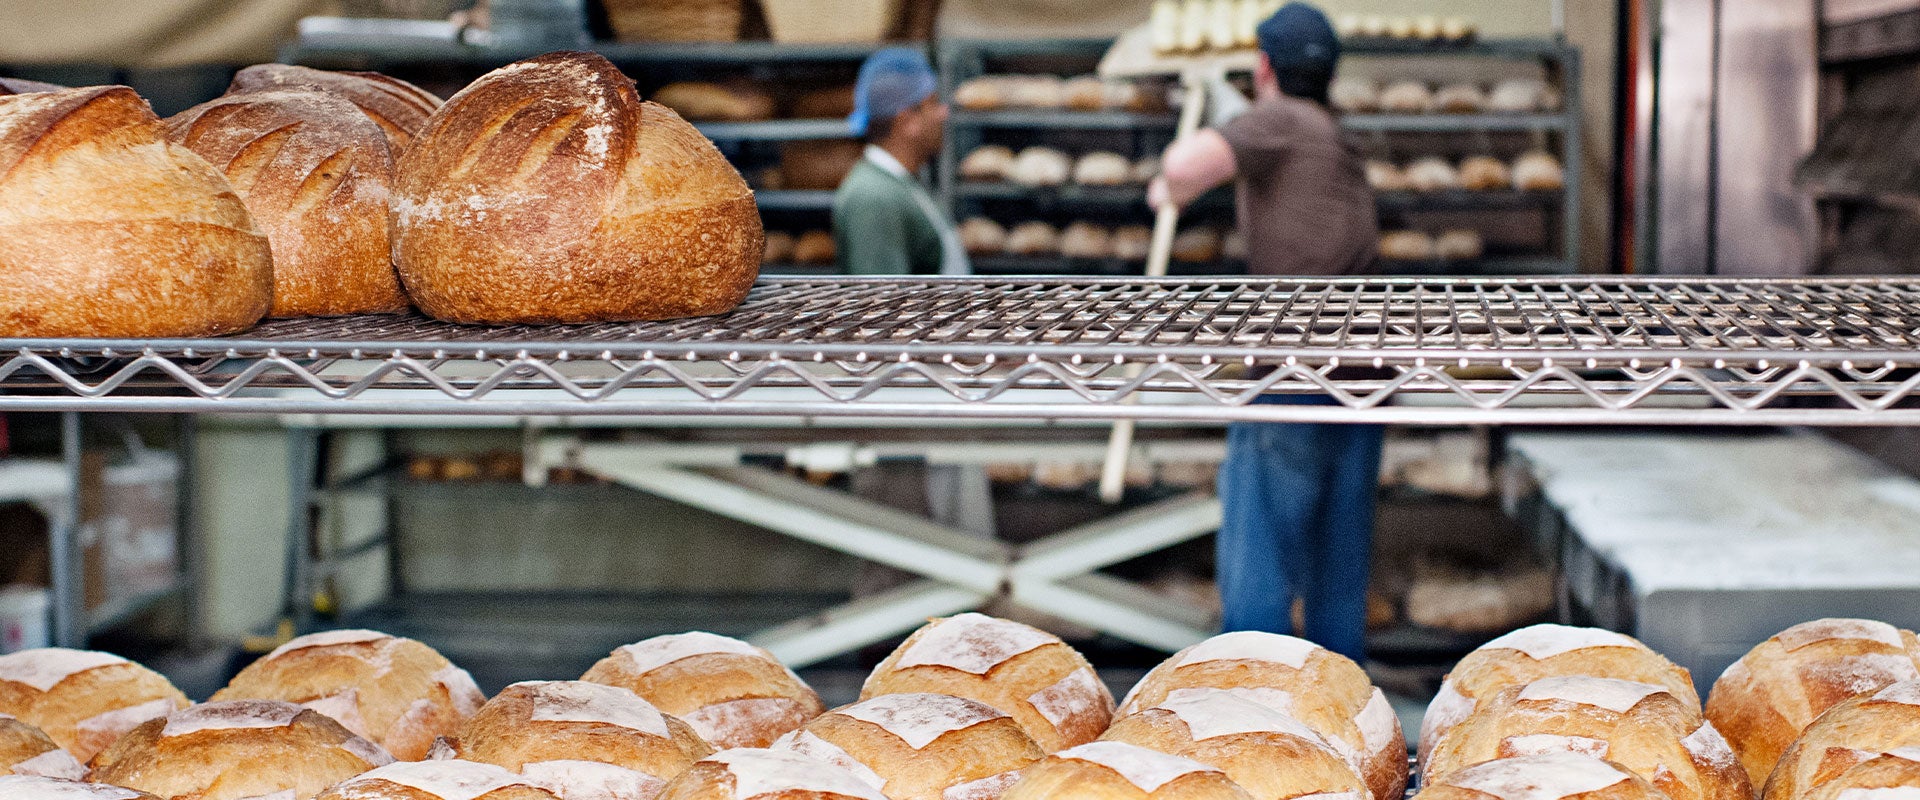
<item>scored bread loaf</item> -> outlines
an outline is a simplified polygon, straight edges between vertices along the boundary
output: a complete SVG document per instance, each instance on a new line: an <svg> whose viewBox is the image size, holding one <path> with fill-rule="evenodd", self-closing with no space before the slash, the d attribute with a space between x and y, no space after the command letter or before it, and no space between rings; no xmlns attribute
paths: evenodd
<svg viewBox="0 0 1920 800"><path fill-rule="evenodd" d="M1005 180L1015 158L1015 152L1006 146L989 144L976 148L968 153L959 163L958 172L965 181L988 182Z"/></svg>
<svg viewBox="0 0 1920 800"><path fill-rule="evenodd" d="M658 800L888 800L885 795L858 776L835 764L791 751L748 748L721 751L696 763L667 786Z"/></svg>
<svg viewBox="0 0 1920 800"><path fill-rule="evenodd" d="M985 704L949 695L910 693L884 695L831 711L775 742L773 749L793 751L836 764L858 776L892 800L949 800L997 796L1015 781L1019 771L1045 755L1013 718Z"/></svg>
<svg viewBox="0 0 1920 800"><path fill-rule="evenodd" d="M1613 761L1649 781L1674 800L1752 800L1753 788L1723 737L1694 708L1660 687L1651 684L1586 676L1559 676L1507 688L1486 701L1435 744L1421 770L1428 781L1476 763L1520 756L1570 752Z"/></svg>
<svg viewBox="0 0 1920 800"><path fill-rule="evenodd" d="M1120 742L1098 741L1055 753L1023 771L1018 781L999 800L1251 800L1251 796L1222 771L1207 764Z"/></svg>
<svg viewBox="0 0 1920 800"><path fill-rule="evenodd" d="M225 178L202 158L166 139L164 127L145 102L127 87L98 87L0 97L0 337L151 337L212 335L246 329L267 312L272 288L272 266L268 243Z"/></svg>
<svg viewBox="0 0 1920 800"><path fill-rule="evenodd" d="M86 783L63 779L22 775L0 775L0 796L12 800L160 800L151 794L121 787L98 783Z"/></svg>
<svg viewBox="0 0 1920 800"><path fill-rule="evenodd" d="M1582 754L1554 753L1496 760L1464 768L1425 786L1417 796L1417 800L1669 800L1655 786L1621 766Z"/></svg>
<svg viewBox="0 0 1920 800"><path fill-rule="evenodd" d="M495 765L456 760L436 760L420 762L398 762L369 771L334 785L319 794L318 800L564 800L527 777L515 774Z"/></svg>
<svg viewBox="0 0 1920 800"><path fill-rule="evenodd" d="M1775 764L1762 796L1768 800L1802 800L1807 793L1831 780L1842 771L1882 753L1904 748L1920 747L1920 680L1892 684L1871 695L1860 695L1834 706L1815 720Z"/></svg>
<svg viewBox="0 0 1920 800"><path fill-rule="evenodd" d="M1107 258L1112 254L1111 239L1111 232L1103 226L1089 222L1081 221L1072 223L1061 233L1060 244L1060 255L1070 258Z"/></svg>
<svg viewBox="0 0 1920 800"><path fill-rule="evenodd" d="M285 702L266 700L235 700L198 705L139 725L99 754L94 761L93 780L146 791L166 800L238 800L290 793L291 800L308 800L330 785L392 762L392 758L375 744L353 734L331 718L313 710Z"/></svg>
<svg viewBox="0 0 1920 800"><path fill-rule="evenodd" d="M1004 245L1004 251L1012 255L1029 256L1056 255L1060 249L1060 232L1054 225L1041 221L1027 221L1014 226L1008 233Z"/></svg>
<svg viewBox="0 0 1920 800"><path fill-rule="evenodd" d="M1083 656L1057 637L1031 626L971 612L931 621L910 636L874 669L863 685L862 700L888 694L924 692L953 695L981 702L1013 717L1044 752L1052 752L1095 740L1108 726L1114 709L1114 699Z"/></svg>
<svg viewBox="0 0 1920 800"><path fill-rule="evenodd" d="M394 250L397 267L416 304L426 313L445 320L473 323L591 322L663 319L723 313L743 301L757 273L765 240L752 191L714 145L670 109L640 100L631 80L598 54L555 52L494 70L469 85L438 111L400 160L396 184Z"/></svg>
<svg viewBox="0 0 1920 800"><path fill-rule="evenodd" d="M284 90L234 94L194 107L167 120L169 137L221 169L269 241L274 260L271 317L327 316L404 310L409 304L392 264L389 242L389 199L394 167L390 147L380 128L343 99L316 90Z"/></svg>
<svg viewBox="0 0 1920 800"><path fill-rule="evenodd" d="M63 90L67 87L31 80L0 77L0 96L59 91Z"/></svg>
<svg viewBox="0 0 1920 800"><path fill-rule="evenodd" d="M48 648L23 651L0 656L0 712L37 728L82 764L137 725L188 706L190 701L162 675L118 656L94 651Z"/></svg>
<svg viewBox="0 0 1920 800"><path fill-rule="evenodd" d="M1007 180L1023 186L1034 187L1054 187L1067 183L1072 174L1072 159L1064 152L1054 148L1042 146L1033 146L1020 151L1006 170Z"/></svg>
<svg viewBox="0 0 1920 800"><path fill-rule="evenodd" d="M1499 159L1489 156L1482 155L1467 158L1462 161L1458 170L1460 183L1464 188L1475 191L1493 191L1509 189L1512 185L1512 175L1507 165Z"/></svg>
<svg viewBox="0 0 1920 800"><path fill-rule="evenodd" d="M973 217L962 222L958 229L958 234L964 247L969 255L995 255L1003 253L1006 249L1008 233L1005 228L993 220L983 217Z"/></svg>
<svg viewBox="0 0 1920 800"><path fill-rule="evenodd" d="M1329 794L1346 795L1355 800L1372 796L1357 764L1336 750L1324 737L1293 717L1227 690L1206 688L1177 689L1158 705L1116 720L1101 740L1122 742L1199 761L1221 769L1257 800L1285 800L1306 795Z"/></svg>
<svg viewBox="0 0 1920 800"><path fill-rule="evenodd" d="M825 710L817 694L796 675L765 650L742 641L703 631L655 637L618 648L587 671L582 680L628 689L663 711L688 723L706 741L717 748L764 747L786 733L802 727Z"/></svg>
<svg viewBox="0 0 1920 800"><path fill-rule="evenodd" d="M1714 682L1705 715L1725 734L1755 783L1764 785L1780 756L1820 714L1853 696L1875 692L1895 683L1920 679L1920 641L1915 634L1878 621L1858 619L1822 619L1795 625L1758 644L1730 667Z"/></svg>
<svg viewBox="0 0 1920 800"><path fill-rule="evenodd" d="M1347 758L1360 766L1373 797L1398 800L1404 792L1408 775L1405 738L1398 719L1383 692L1373 686L1364 671L1350 659L1303 639L1273 633L1242 631L1222 634L1180 651L1148 673L1121 704L1119 714L1132 714L1159 704L1180 689L1217 688L1267 706L1305 723Z"/></svg>
<svg viewBox="0 0 1920 800"><path fill-rule="evenodd" d="M377 743L402 761L423 759L436 737L453 734L486 700L466 670L459 669L432 648L415 640L364 630L336 630L295 638L246 667L210 699L215 700L264 699L298 703L327 715L358 735Z"/></svg>
<svg viewBox="0 0 1920 800"><path fill-rule="evenodd" d="M459 759L496 765L522 774L567 800L598 800L599 794L584 791L589 787L604 787L617 797L650 797L695 761L714 751L687 723L669 716L627 689L582 681L537 681L512 684L493 697L463 727L451 747Z"/></svg>
<svg viewBox="0 0 1920 800"><path fill-rule="evenodd" d="M1806 794L1807 800L1915 800L1920 797L1920 748L1901 748L1872 758L1847 769L1831 780Z"/></svg>
<svg viewBox="0 0 1920 800"><path fill-rule="evenodd" d="M1542 624L1523 628L1489 641L1461 660L1447 677L1426 712L1419 741L1422 761L1447 730L1471 714L1480 698L1489 698L1509 686L1524 685L1543 678L1570 675L1600 676L1657 685L1693 709L1700 707L1690 674L1631 637L1601 629Z"/></svg>
<svg viewBox="0 0 1920 800"><path fill-rule="evenodd" d="M407 149L413 139L443 103L437 96L406 81L374 72L336 72L276 63L250 66L238 72L229 86L228 94L295 89L312 89L337 96L351 103L381 128L386 135L396 158Z"/></svg>
<svg viewBox="0 0 1920 800"><path fill-rule="evenodd" d="M69 780L84 780L88 771L66 751L40 730L11 716L0 715L0 775L28 775Z"/></svg>

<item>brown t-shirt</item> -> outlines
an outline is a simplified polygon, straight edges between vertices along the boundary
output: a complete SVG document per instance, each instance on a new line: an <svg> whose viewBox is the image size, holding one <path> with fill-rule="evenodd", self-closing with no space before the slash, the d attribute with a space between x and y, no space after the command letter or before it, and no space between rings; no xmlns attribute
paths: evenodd
<svg viewBox="0 0 1920 800"><path fill-rule="evenodd" d="M1351 275L1367 271L1375 259L1378 236L1375 200L1366 181L1362 159L1345 138L1330 111L1310 101L1282 96L1258 101L1220 131L1235 155L1239 175L1236 186L1240 227L1248 236L1249 272L1264 275Z"/></svg>

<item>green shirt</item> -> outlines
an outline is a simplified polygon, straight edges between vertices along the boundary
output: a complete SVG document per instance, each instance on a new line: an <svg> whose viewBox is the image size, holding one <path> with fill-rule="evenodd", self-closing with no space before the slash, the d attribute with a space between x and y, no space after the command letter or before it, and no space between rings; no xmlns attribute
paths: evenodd
<svg viewBox="0 0 1920 800"><path fill-rule="evenodd" d="M914 181L892 173L863 157L839 187L833 204L833 227L840 269L850 275L940 275L944 254L941 234L914 194L924 191Z"/></svg>

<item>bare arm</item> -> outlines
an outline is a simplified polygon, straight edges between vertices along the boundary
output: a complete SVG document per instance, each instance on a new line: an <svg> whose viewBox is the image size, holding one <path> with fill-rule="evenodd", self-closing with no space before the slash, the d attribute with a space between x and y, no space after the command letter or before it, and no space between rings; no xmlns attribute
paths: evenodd
<svg viewBox="0 0 1920 800"><path fill-rule="evenodd" d="M1203 129L1192 135L1174 142L1164 153L1162 175L1156 178L1149 188L1148 204L1157 210L1168 202L1182 209L1214 188L1233 179L1239 170L1232 148L1224 137L1215 129Z"/></svg>

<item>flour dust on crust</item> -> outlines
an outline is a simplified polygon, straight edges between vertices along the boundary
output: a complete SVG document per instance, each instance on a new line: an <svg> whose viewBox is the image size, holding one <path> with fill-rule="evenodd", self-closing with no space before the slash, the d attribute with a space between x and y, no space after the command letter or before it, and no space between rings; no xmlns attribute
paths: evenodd
<svg viewBox="0 0 1920 800"><path fill-rule="evenodd" d="M1143 792L1151 794L1176 779L1195 773L1222 773L1218 768L1190 759L1120 742L1097 741L1056 753L1052 758L1081 761L1104 767L1125 779Z"/></svg>
<svg viewBox="0 0 1920 800"><path fill-rule="evenodd" d="M1622 714L1627 713L1648 697L1667 692L1661 687L1644 683L1607 678L1583 676L1557 676L1532 682L1523 688L1518 697L1521 702L1563 703L1601 708Z"/></svg>
<svg viewBox="0 0 1920 800"><path fill-rule="evenodd" d="M1603 629L1552 624L1539 624L1516 630L1486 643L1479 650L1505 649L1516 650L1535 660L1544 660L1578 650L1593 647L1621 647L1645 649L1644 645L1624 635Z"/></svg>
<svg viewBox="0 0 1920 800"><path fill-rule="evenodd" d="M552 792L563 800L643 800L657 796L666 784L665 780L639 771L601 762L574 760L552 760L526 763L519 771L529 783Z"/></svg>
<svg viewBox="0 0 1920 800"><path fill-rule="evenodd" d="M1854 640L1875 642L1903 651L1906 646L1901 630L1890 624L1875 620L1840 618L1828 618L1797 624L1774 636L1788 652L1794 652L1815 644L1837 640Z"/></svg>
<svg viewBox="0 0 1920 800"><path fill-rule="evenodd" d="M283 728L291 726L304 707L286 702L266 700L231 700L200 704L168 715L161 733L162 739L186 736L206 731Z"/></svg>
<svg viewBox="0 0 1920 800"><path fill-rule="evenodd" d="M155 800L153 795L130 789L98 783L87 783L40 776L18 775L0 775L0 797L22 800Z"/></svg>
<svg viewBox="0 0 1920 800"><path fill-rule="evenodd" d="M1302 739L1333 751L1323 737L1303 722L1267 707L1235 695L1230 691L1206 688L1174 690L1156 709L1168 712L1185 724L1192 740L1197 742L1220 737L1252 733L1278 733Z"/></svg>
<svg viewBox="0 0 1920 800"><path fill-rule="evenodd" d="M1057 637L1030 626L973 612L968 612L932 622L913 636L894 665L895 670L925 666L939 666L984 676L1000 665L1020 655L1060 641Z"/></svg>
<svg viewBox="0 0 1920 800"><path fill-rule="evenodd" d="M1564 753L1504 759L1467 767L1444 779L1440 783L1486 793L1502 800L1555 800L1602 790L1631 779L1631 775L1597 759L1580 755Z"/></svg>
<svg viewBox="0 0 1920 800"><path fill-rule="evenodd" d="M0 680L28 685L41 692L47 692L74 675L94 669L131 663L125 659L108 653L60 648L42 648L0 655Z"/></svg>
<svg viewBox="0 0 1920 800"><path fill-rule="evenodd" d="M719 752L706 760L723 765L734 780L734 796L742 800L776 792L797 791L844 795L865 800L886 800L880 792L856 775L832 764L794 752L751 748L741 748Z"/></svg>
<svg viewBox="0 0 1920 800"><path fill-rule="evenodd" d="M339 800L361 800L365 798L387 798L391 796L378 788L381 781L424 792L441 800L470 800L505 787L520 785L533 786L530 779L494 765L458 760L398 762L375 769L336 785L322 793L322 797L330 797Z"/></svg>
<svg viewBox="0 0 1920 800"><path fill-rule="evenodd" d="M1252 631L1240 631L1220 634L1187 649L1173 659L1176 667L1218 661L1247 660L1282 664L1296 670L1305 668L1307 659L1324 648L1307 640L1280 634Z"/></svg>
<svg viewBox="0 0 1920 800"><path fill-rule="evenodd" d="M508 690L518 689L529 697L532 705L530 722L557 722L596 723L629 729L662 738L672 738L665 716L651 704L628 690L599 684L577 681L535 681L513 684Z"/></svg>
<svg viewBox="0 0 1920 800"><path fill-rule="evenodd" d="M776 740L770 749L791 751L836 765L850 772L877 789L884 789L886 780L865 763L854 757L843 748L803 728L789 733Z"/></svg>
<svg viewBox="0 0 1920 800"><path fill-rule="evenodd" d="M942 736L1008 715L982 703L954 696L926 693L883 695L831 712L877 726L907 743L914 751L922 750Z"/></svg>
<svg viewBox="0 0 1920 800"><path fill-rule="evenodd" d="M659 668L695 656L714 654L731 654L777 662L769 652L741 640L706 632L695 631L686 633L663 635L619 647L615 652L622 654L630 661L630 669L637 675L645 675Z"/></svg>

